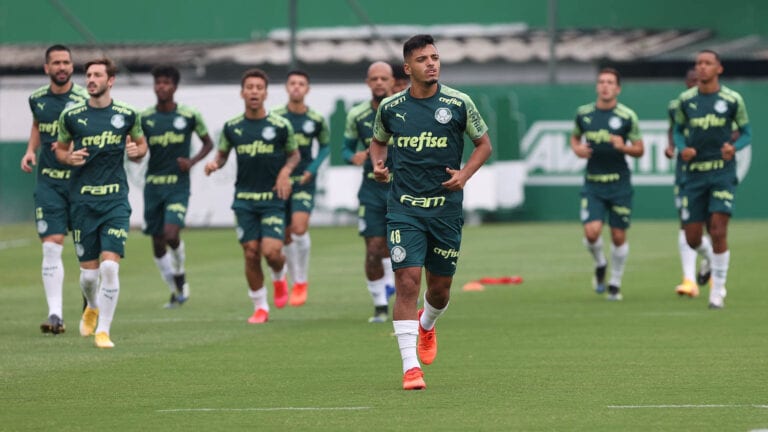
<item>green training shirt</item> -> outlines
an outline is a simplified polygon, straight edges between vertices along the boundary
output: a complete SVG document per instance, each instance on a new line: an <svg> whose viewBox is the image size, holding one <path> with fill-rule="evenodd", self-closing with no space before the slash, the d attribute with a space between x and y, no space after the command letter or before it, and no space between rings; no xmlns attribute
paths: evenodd
<svg viewBox="0 0 768 432"><path fill-rule="evenodd" d="M630 172L626 159L626 155L613 147L611 140L611 135L617 135L622 137L626 143L639 141L641 137L638 126L638 118L634 111L619 102L613 109L607 110L597 109L595 102L578 107L572 136L583 136L593 151L591 157L587 160L586 177L593 175L619 175L614 181L620 180L629 180Z"/></svg>
<svg viewBox="0 0 768 432"><path fill-rule="evenodd" d="M487 126L469 96L439 83L436 95L423 99L411 97L409 90L405 90L386 99L380 104L375 120L373 134L378 141L388 142L391 136L393 142L388 147L388 159L392 158L393 174L387 210L410 215L434 217L462 215L463 191L449 191L440 184L450 178L446 168L459 170L461 166L465 133L472 141L481 138L487 131Z"/></svg>
<svg viewBox="0 0 768 432"><path fill-rule="evenodd" d="M82 87L74 83L68 92L61 94L54 94L50 89L50 85L43 86L33 92L29 97L29 104L34 120L37 121L40 138L40 148L37 173L37 181L54 182L60 182L69 179L71 167L59 163L56 159L55 152L51 150L51 144L56 141L58 137L59 117L64 110L76 104L87 100L90 94Z"/></svg>
<svg viewBox="0 0 768 432"><path fill-rule="evenodd" d="M147 185L175 185L189 187L189 172L181 172L176 158L190 158L192 133L196 133L200 137L207 135L208 131L201 115L196 109L182 104L177 104L176 109L170 112L159 112L154 105L143 112L141 118L142 128L146 136L149 150L149 161L146 175Z"/></svg>
<svg viewBox="0 0 768 432"><path fill-rule="evenodd" d="M84 165L72 168L70 184L70 197L73 202L86 201L101 201L123 199L127 200L129 188L124 167L126 137L130 135L134 140L143 136L140 115L136 109L121 101L113 100L106 108L92 108L87 101L77 104L62 112L59 122L58 142L74 141L74 150L86 148L89 154Z"/></svg>
<svg viewBox="0 0 768 432"><path fill-rule="evenodd" d="M289 120L292 126L295 136L295 141L297 145L301 156L301 160L297 167L293 170L292 176L299 176L303 175L304 171L309 171L315 176L320 165L329 152L330 134L330 130L328 124L323 116L317 111L311 108L302 114L296 114L289 111L287 105L273 108L272 113L279 115ZM316 139L320 147L316 158L314 158L312 152L312 142Z"/></svg>
<svg viewBox="0 0 768 432"><path fill-rule="evenodd" d="M242 114L226 122L222 131L219 141L219 150L227 152L234 148L237 156L237 174L235 188L235 202L232 207L237 207L238 203L253 202L261 202L268 203L280 200L273 190L279 172L285 164L289 153L297 148L291 124L284 118L270 112L265 118L257 120L248 119Z"/></svg>

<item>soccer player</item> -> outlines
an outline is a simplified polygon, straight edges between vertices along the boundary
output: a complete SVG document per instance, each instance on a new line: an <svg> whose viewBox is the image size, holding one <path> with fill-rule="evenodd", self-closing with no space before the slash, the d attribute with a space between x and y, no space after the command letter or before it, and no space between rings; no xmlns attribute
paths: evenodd
<svg viewBox="0 0 768 432"><path fill-rule="evenodd" d="M578 157L587 159L585 179L581 194L581 219L584 231L584 243L595 262L594 288L599 295L605 291L606 258L604 254L601 234L604 220L607 216L611 234L611 276L609 281L607 299L617 301L622 299L620 288L629 246L626 237L626 231L630 225L633 191L626 156L640 158L645 150L639 130L637 114L617 100L621 89L619 72L611 68L605 68L599 71L596 85L597 101L578 108L571 138L571 148Z"/></svg>
<svg viewBox="0 0 768 432"><path fill-rule="evenodd" d="M301 306L306 302L308 286L308 276L311 242L308 230L310 217L314 204L318 168L330 152L330 132L328 124L322 115L305 104L305 98L310 89L310 78L306 72L299 70L289 71L285 85L289 100L286 105L274 108L272 112L289 120L293 128L302 160L292 173L293 191L287 210L289 228L290 232L286 232L285 246L286 264L293 283L290 295L290 305ZM284 306L288 300L287 281L283 280L275 284L275 305L279 308ZM318 144L317 154L314 158L312 144L316 140Z"/></svg>
<svg viewBox="0 0 768 432"><path fill-rule="evenodd" d="M284 118L267 111L263 103L267 97L268 75L260 69L249 69L243 75L241 82L241 94L245 107L244 113L226 122L220 136L216 158L205 165L205 174L209 175L224 166L232 149L237 153L237 171L234 200L232 205L237 221L237 235L244 253L246 279L254 306L254 311L248 322L252 324L260 324L268 322L269 308L261 263L262 255L271 270L273 284L285 280L285 256L282 251L285 234L285 207L291 193L291 183L290 174L299 163L300 157L291 124Z"/></svg>
<svg viewBox="0 0 768 432"><path fill-rule="evenodd" d="M678 295L685 295L696 298L699 294L699 284L705 284L710 277L709 263L712 257L712 247L709 237L702 236L702 258L699 273L696 275L696 262L697 252L688 246L682 221L681 220L678 238L678 247L681 259L683 278L683 282L674 289ZM668 146L665 150L665 156L670 159L675 157L675 147L673 135L675 113L679 105L679 99L676 98L669 102L668 109L669 124L668 133ZM679 216L682 205L680 195L680 187L683 175L682 171L684 163L679 152L676 159L674 188L675 204ZM685 80L686 88L690 88L697 85L696 69L692 68L687 71Z"/></svg>
<svg viewBox="0 0 768 432"><path fill-rule="evenodd" d="M119 263L124 254L125 243L128 234L131 209L128 199L128 184L124 167L124 156L133 162L140 162L148 150L142 130L139 112L125 103L112 99L110 92L115 80L117 68L109 58L98 58L85 64L86 80L89 99L65 110L60 116L56 157L61 162L74 167L70 181L71 216L75 250L80 262L80 285L87 302L80 324L80 334L85 337L95 333L95 345L100 348L114 348L110 335L110 329L119 297Z"/></svg>
<svg viewBox="0 0 768 432"><path fill-rule="evenodd" d="M375 177L378 181L391 183L388 201L387 226L388 245L395 273L396 293L393 314L393 325L401 355L403 370L403 390L426 389L420 362L431 365L437 353L435 322L447 309L452 281L460 252L463 217L463 189L466 183L490 156L492 149L486 125L469 96L439 83L440 59L433 37L422 34L411 37L404 43L403 52L406 73L411 77L410 91L398 93L382 101L377 112L371 144L369 149ZM461 166L465 134L471 139L475 147L465 165ZM422 309L417 310L423 267L426 271L426 288ZM390 170L386 164L390 137L393 141Z"/></svg>
<svg viewBox="0 0 768 432"><path fill-rule="evenodd" d="M410 83L409 77L405 72L402 64L392 64L391 67L393 71L394 83L392 90L392 94L397 93L406 89Z"/></svg>
<svg viewBox="0 0 768 432"><path fill-rule="evenodd" d="M727 241L727 229L734 202L737 182L735 152L749 145L751 141L751 129L745 104L740 94L718 83L723 68L718 54L711 50L702 50L697 54L695 68L699 83L681 94L675 116L674 142L684 162L681 195L682 204L681 217L688 245L699 252L704 248L703 233L705 224L711 237L713 253L710 265L712 273L709 297L709 307L713 309L723 308L726 295L726 282L730 256ZM734 123L738 128L738 138L732 143Z"/></svg>
<svg viewBox="0 0 768 432"><path fill-rule="evenodd" d="M384 98L390 95L394 83L391 65L380 61L372 64L368 68L366 82L371 91L371 100L360 103L351 108L347 115L342 156L348 163L363 167L363 178L358 194L359 205L358 218L358 226L359 234L364 237L366 248L365 262L364 266L368 290L372 296L374 307L374 314L368 321L372 323L379 323L388 321L388 292L390 285L394 291L394 277L386 241L386 218L389 184L376 181L373 174L373 167L367 155L373 133L373 125L377 109ZM358 151L358 142L362 143L363 149Z"/></svg>
<svg viewBox="0 0 768 432"><path fill-rule="evenodd" d="M33 120L26 152L21 160L21 168L24 172L31 173L37 164L37 181L34 194L37 231L42 244L42 279L48 307L48 319L40 325L41 331L45 333L57 334L65 332L66 328L63 318L63 291L64 269L62 259L63 242L69 228L69 202L68 183L70 175L70 168L61 164L56 160L54 146L57 136L59 116L65 108L86 100L89 96L85 89L71 81L73 66L70 49L62 45L53 45L46 50L44 70L50 79L50 83L34 91L29 98L29 105L33 116ZM37 157L37 152L41 147L39 163Z"/></svg>
<svg viewBox="0 0 768 432"><path fill-rule="evenodd" d="M189 170L212 150L213 144L201 115L195 108L177 103L174 98L180 78L179 69L168 65L160 65L152 69L157 104L142 112L142 126L149 148L149 158L144 191L144 233L152 236L154 260L171 293L169 302L164 307L172 308L182 305L189 297L189 288L185 274L185 246L179 232L184 226L190 191ZM203 144L199 151L190 159L192 133L197 134Z"/></svg>

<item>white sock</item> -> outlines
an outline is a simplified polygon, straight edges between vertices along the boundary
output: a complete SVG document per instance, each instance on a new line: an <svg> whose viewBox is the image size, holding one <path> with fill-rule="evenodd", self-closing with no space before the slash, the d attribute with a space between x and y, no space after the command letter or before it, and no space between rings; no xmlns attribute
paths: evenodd
<svg viewBox="0 0 768 432"><path fill-rule="evenodd" d="M384 278L386 285L395 286L394 279L394 272L392 269L391 258L387 257L382 259L382 263L384 271Z"/></svg>
<svg viewBox="0 0 768 432"><path fill-rule="evenodd" d="M403 373L414 367L420 367L418 360L416 347L418 334L418 320L397 320L393 322L394 331L400 351L403 365Z"/></svg>
<svg viewBox="0 0 768 432"><path fill-rule="evenodd" d="M728 250L722 253L714 253L711 261L712 281L713 289L722 290L722 296L725 297L725 293L727 274L729 266L730 256L730 251Z"/></svg>
<svg viewBox="0 0 768 432"><path fill-rule="evenodd" d="M273 281L284 280L286 277L287 269L287 265L284 265L282 269L278 272L275 272L270 266L270 274L272 278Z"/></svg>
<svg viewBox="0 0 768 432"><path fill-rule="evenodd" d="M98 324L95 333L105 332L109 334L111 325L118 301L120 287L119 278L119 263L110 260L106 260L101 262L99 270L101 278L101 286L99 298L99 315Z"/></svg>
<svg viewBox="0 0 768 432"><path fill-rule="evenodd" d="M388 303L386 293L386 285L385 278L381 278L381 279L373 281L369 280L367 282L367 286L370 293L372 297L374 306L388 306Z"/></svg>
<svg viewBox="0 0 768 432"><path fill-rule="evenodd" d="M294 283L306 283L308 279L308 274L310 254L311 242L309 232L307 232L301 235L292 234L293 246L295 249L295 255L296 259L294 272L291 273Z"/></svg>
<svg viewBox="0 0 768 432"><path fill-rule="evenodd" d="M607 264L606 258L603 252L603 244L602 237L598 237L595 243L591 243L585 238L583 238L583 244L585 245L592 256L595 262L596 267L601 267Z"/></svg>
<svg viewBox="0 0 768 432"><path fill-rule="evenodd" d="M697 252L688 245L685 232L682 228L679 232L678 241L678 246L681 259L683 278L687 280L695 281L696 263Z"/></svg>
<svg viewBox="0 0 768 432"><path fill-rule="evenodd" d="M248 292L249 297L252 299L254 306L254 310L263 309L269 313L269 307L267 299L267 291L263 286L261 288L255 291L249 289Z"/></svg>
<svg viewBox="0 0 768 432"><path fill-rule="evenodd" d="M433 329L437 320L446 310L448 306L448 302L445 307L441 309L435 308L427 302L426 293L424 294L423 305L424 310L420 319L420 323L421 327L425 330L429 330Z"/></svg>
<svg viewBox="0 0 768 432"><path fill-rule="evenodd" d="M298 270L297 266L298 260L296 247L294 243L287 244L283 248L283 252L286 257L285 265L283 270L287 272L295 283Z"/></svg>
<svg viewBox="0 0 768 432"><path fill-rule="evenodd" d="M85 296L88 306L92 308L98 308L99 306L98 300L99 284L99 269L88 269L80 268L80 286L84 296Z"/></svg>
<svg viewBox="0 0 768 432"><path fill-rule="evenodd" d="M696 247L696 251L701 258L706 259L711 263L713 260L713 253L714 255L712 244L710 238L707 236L702 236L701 243L697 249Z"/></svg>
<svg viewBox="0 0 768 432"><path fill-rule="evenodd" d="M185 273L185 245L183 240L181 240L177 249L169 248L172 259L172 265L173 271L175 275L180 275Z"/></svg>
<svg viewBox="0 0 768 432"><path fill-rule="evenodd" d="M625 265L629 250L628 242L626 242L622 245L617 247L611 243L611 275L609 284L620 288Z"/></svg>
<svg viewBox="0 0 768 432"><path fill-rule="evenodd" d="M63 319L63 293L62 295L63 287L64 272L63 263L61 258L63 246L52 242L42 242L43 257L42 262L42 278L48 306L49 310L48 315L56 315Z"/></svg>
<svg viewBox="0 0 768 432"><path fill-rule="evenodd" d="M160 272L162 278L166 283L169 289L172 294L176 293L176 287L174 279L174 273L173 271L171 254L166 252L161 258L154 257L154 260Z"/></svg>

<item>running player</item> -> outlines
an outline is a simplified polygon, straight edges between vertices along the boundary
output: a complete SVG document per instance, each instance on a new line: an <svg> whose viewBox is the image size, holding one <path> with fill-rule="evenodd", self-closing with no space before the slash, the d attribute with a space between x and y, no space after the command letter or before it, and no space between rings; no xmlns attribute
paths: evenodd
<svg viewBox="0 0 768 432"><path fill-rule="evenodd" d="M185 225L185 219L190 193L189 170L212 150L213 144L201 115L195 108L175 102L174 96L180 79L179 69L168 65L154 67L152 72L157 103L142 113L142 125L149 147L149 158L144 191L144 233L152 236L154 260L171 293L169 302L164 307L171 308L182 305L189 297L189 285L186 280L185 269L185 245L180 236L180 231ZM199 151L190 159L192 133L197 134L203 144Z"/></svg>

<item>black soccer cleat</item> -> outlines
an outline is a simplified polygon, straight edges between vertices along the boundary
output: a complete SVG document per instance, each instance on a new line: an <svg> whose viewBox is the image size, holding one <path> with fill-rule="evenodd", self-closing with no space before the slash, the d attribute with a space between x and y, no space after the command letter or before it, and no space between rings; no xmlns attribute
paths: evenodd
<svg viewBox="0 0 768 432"><path fill-rule="evenodd" d="M54 314L49 316L47 320L40 325L40 328L43 333L50 333L56 335L56 334L65 333L66 329L65 325L62 319L58 315Z"/></svg>

